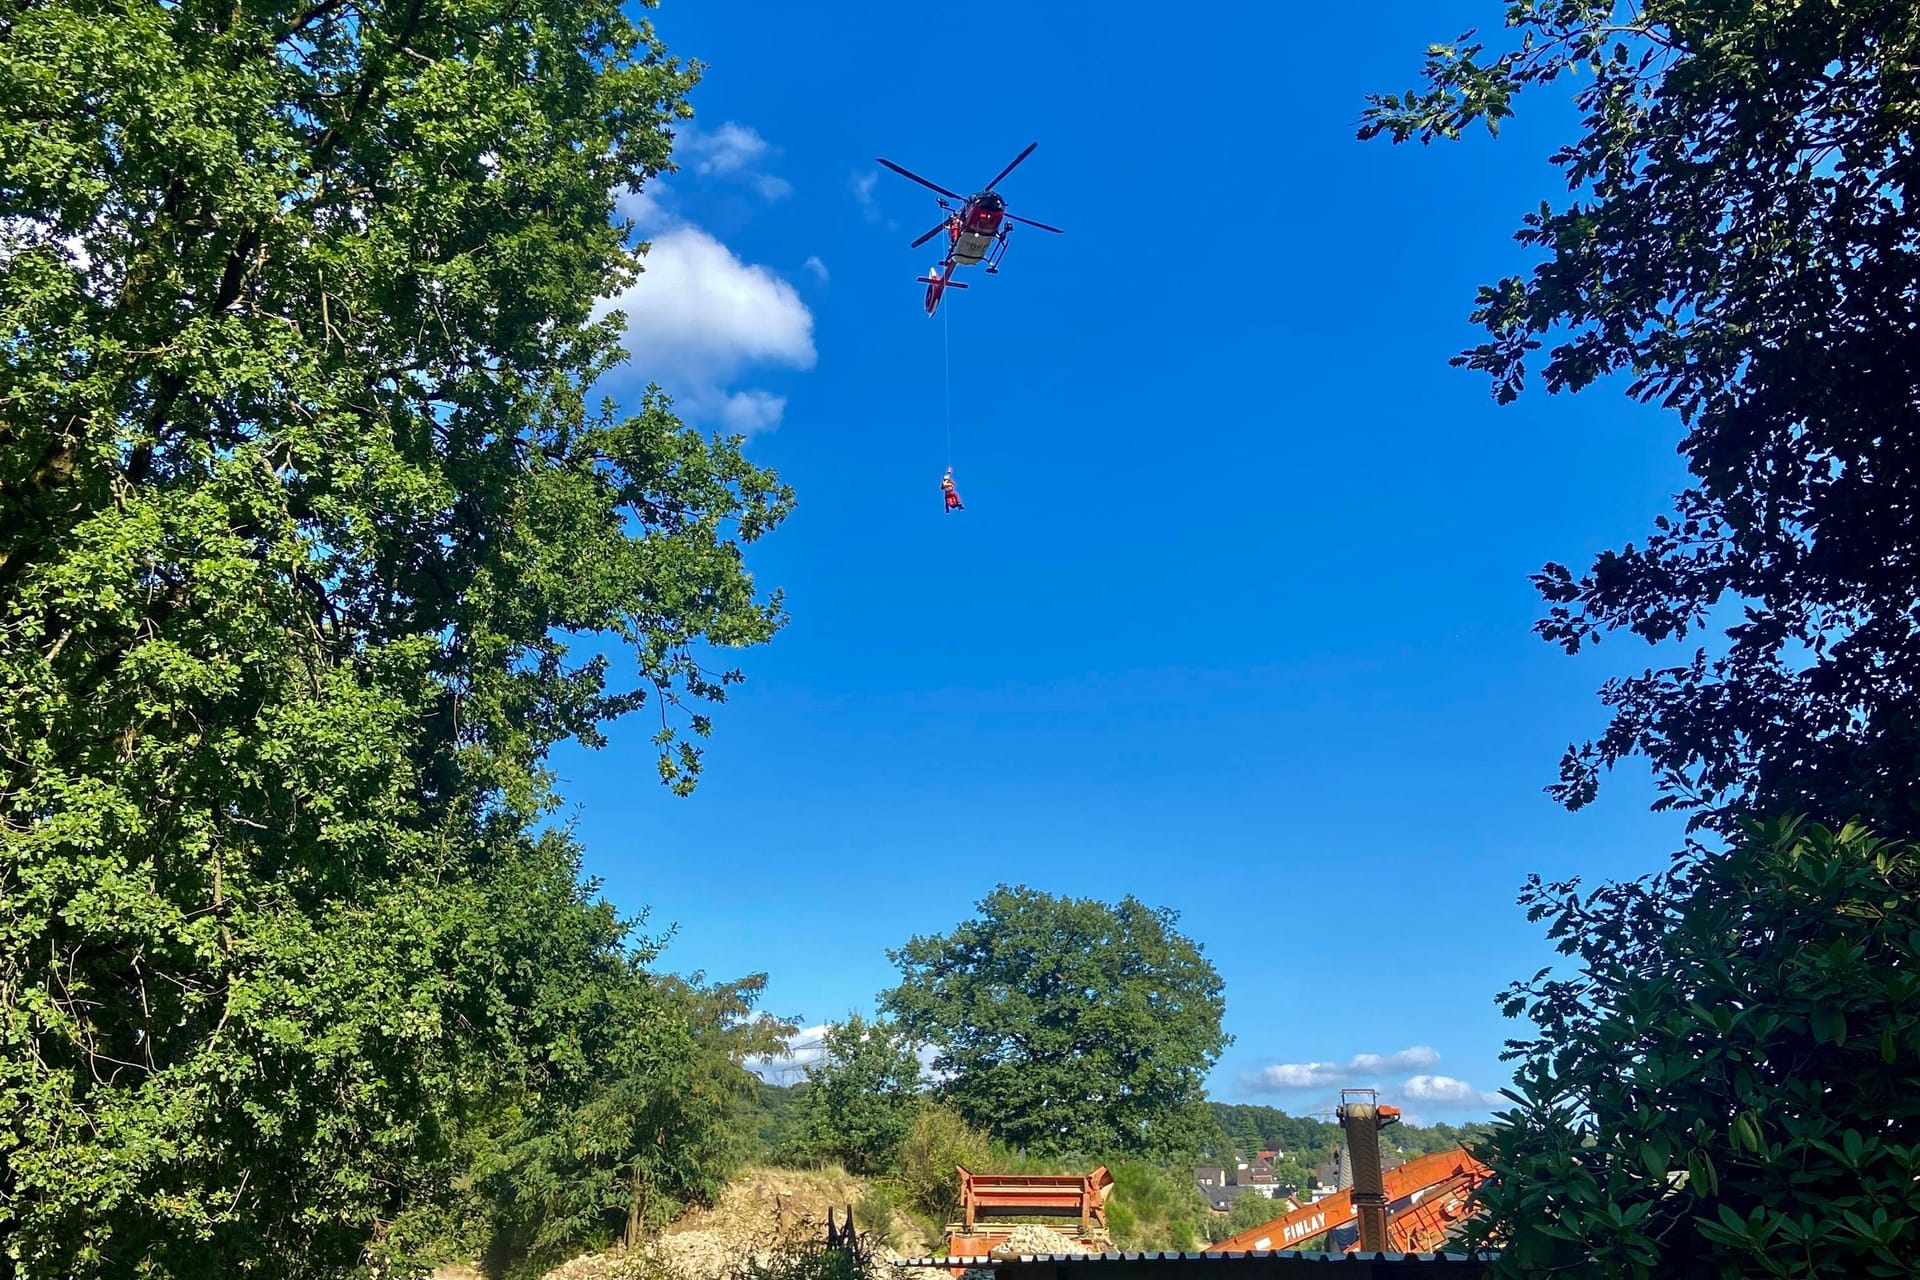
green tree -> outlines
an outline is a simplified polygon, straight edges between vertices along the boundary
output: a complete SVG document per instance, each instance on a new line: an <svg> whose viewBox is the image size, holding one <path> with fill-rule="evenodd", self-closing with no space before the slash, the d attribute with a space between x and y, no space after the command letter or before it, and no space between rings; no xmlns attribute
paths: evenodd
<svg viewBox="0 0 1920 1280"><path fill-rule="evenodd" d="M838 1162L850 1172L868 1176L890 1169L922 1103L922 1066L911 1041L894 1025L882 1020L869 1021L855 1014L823 1031L820 1059L806 1068L808 1087L800 1102L803 1150L808 1159Z"/></svg>
<svg viewBox="0 0 1920 1280"><path fill-rule="evenodd" d="M661 1070L641 1065L629 1074L650 1104L644 1121L637 1126L621 1164L628 1192L625 1240L631 1247L643 1233L659 1229L690 1204L711 1204L726 1178L752 1151L751 1122L759 1081L743 1064L781 1052L797 1029L796 1021L755 1011L768 979L760 973L730 982L708 983L697 972L689 979L669 977L659 981L691 1032L692 1049Z"/></svg>
<svg viewBox="0 0 1920 1280"><path fill-rule="evenodd" d="M801 1136L803 1129L801 1106L807 1091L805 1081L793 1086L784 1086L761 1080L755 1086L756 1099L748 1115L751 1123L750 1159L762 1162L803 1159Z"/></svg>
<svg viewBox="0 0 1920 1280"><path fill-rule="evenodd" d="M710 1204L750 1147L755 1081L742 1062L781 1049L794 1024L752 1012L765 984L764 974L718 984L642 975L614 989L624 998L587 1060L573 1060L566 1086L528 1092L525 1104L508 1113L509 1124L479 1141L470 1176L488 1196L489 1229L485 1251L517 1274L539 1275L570 1256L618 1238L631 1248L692 1204Z"/></svg>
<svg viewBox="0 0 1920 1280"><path fill-rule="evenodd" d="M436 1181L453 1195L424 1194L400 1209L385 1238L392 1253L441 1261L491 1252L513 1255L546 1244L537 1230L518 1231L513 1205L487 1177L507 1160L507 1145L528 1146L530 1133L589 1099L609 1070L643 1044L668 1049L688 1041L691 1029L644 967L659 954L657 941L639 934L596 897L597 885L580 880L577 852L564 835L552 832L541 838L547 849L495 865L487 894L469 913L486 928L469 921L460 946L442 957L448 990L458 993L453 1018L492 1029L485 1059L440 1071L430 1103L445 1130L433 1147ZM556 1206L541 1223L568 1216L585 1198L556 1168L540 1180ZM565 1239L565 1227L549 1234Z"/></svg>
<svg viewBox="0 0 1920 1280"><path fill-rule="evenodd" d="M1508 1016L1527 1013L1537 1031L1511 1048L1522 1061L1515 1101L1480 1149L1499 1181L1480 1195L1489 1216L1479 1231L1501 1237L1497 1276L1823 1277L1911 1275L1920 1232L1912 1188L1920 1165L1920 850L1876 839L1856 825L1838 831L1777 820L1725 855L1689 854L1659 875L1581 895L1573 885L1533 886L1525 900L1579 965L1576 975L1519 983L1508 994Z"/></svg>
<svg viewBox="0 0 1920 1280"><path fill-rule="evenodd" d="M1231 1202L1225 1224L1227 1229L1220 1238L1235 1235L1270 1221L1284 1211L1284 1207L1260 1194L1248 1192L1239 1195Z"/></svg>
<svg viewBox="0 0 1920 1280"><path fill-rule="evenodd" d="M1858 815L1889 835L1920 835L1920 612L1912 608L1920 532L1911 479L1920 469L1920 376L1906 302L1920 289L1920 198L1910 122L1920 109L1920 11L1898 0L1768 6L1700 0L1557 0L1507 5L1508 38L1492 48L1467 36L1430 49L1422 88L1371 98L1362 137L1453 138L1477 120L1496 127L1521 91L1580 74L1581 128L1554 154L1572 194L1525 217L1518 239L1540 256L1531 272L1482 288L1474 317L1489 337L1455 362L1488 372L1503 403L1518 395L1541 346L1546 387L1577 390L1617 374L1635 397L1678 411L1693 484L1641 542L1600 554L1583 574L1551 563L1535 579L1549 608L1537 631L1571 653L1621 631L1655 644L1720 633L1680 662L1608 681L1601 693L1612 720L1599 739L1567 751L1554 794L1575 809L1594 798L1601 773L1632 754L1649 760L1662 793L1657 802L1731 835L1741 814L1803 813L1836 826Z"/></svg>
<svg viewBox="0 0 1920 1280"><path fill-rule="evenodd" d="M608 722L651 701L660 715L660 772L675 787L691 786L704 713L735 673L714 671L712 650L766 641L782 618L744 572L741 546L779 521L789 495L728 442L686 431L657 394L628 415L588 401L588 387L619 360L617 318L594 321L590 307L634 279L639 260L611 200L663 167L692 76L613 0L527 6L502 0L88 4L54 0L0 12L0 772L0 1244L9 1265L34 1275L335 1274L393 1246L393 1228L448 1182L463 1115L483 1109L503 1062L568 1053L562 1007L601 996L542 987L543 966L600 974L619 929L584 900L551 896L542 939L510 932L494 915L517 884L571 885L577 849L528 834L550 803L546 752L563 739L600 746Z"/></svg>
<svg viewBox="0 0 1920 1280"><path fill-rule="evenodd" d="M1209 1110L1208 1121L1204 1128L1198 1153L1206 1163L1225 1165L1231 1160L1233 1152L1233 1141L1218 1123L1216 1118Z"/></svg>
<svg viewBox="0 0 1920 1280"><path fill-rule="evenodd" d="M1222 982L1197 945L1174 930L1174 912L1148 908L1130 896L1115 905L1001 886L977 904L979 917L961 924L949 936L916 938L889 956L901 968L902 982L880 998L908 1036L936 1047L935 1072L947 1077L939 1093L964 1117L1015 1147L1035 1153L1186 1155L1198 1150L1212 1125L1204 1107L1203 1076L1230 1039L1221 1032Z"/></svg>
<svg viewBox="0 0 1920 1280"><path fill-rule="evenodd" d="M1243 1111L1240 1115L1236 1126L1232 1132L1237 1155L1251 1161L1258 1151L1266 1148L1266 1141L1255 1118L1249 1113Z"/></svg>
<svg viewBox="0 0 1920 1280"><path fill-rule="evenodd" d="M1273 1168L1276 1185L1283 1194L1303 1193L1309 1184L1310 1170L1307 1164L1290 1153L1275 1160Z"/></svg>

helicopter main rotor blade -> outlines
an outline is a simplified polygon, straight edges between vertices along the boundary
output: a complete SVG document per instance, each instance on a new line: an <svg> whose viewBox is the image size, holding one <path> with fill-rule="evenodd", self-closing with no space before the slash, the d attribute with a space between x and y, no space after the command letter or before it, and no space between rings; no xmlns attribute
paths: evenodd
<svg viewBox="0 0 1920 1280"><path fill-rule="evenodd" d="M999 181L1003 180L1016 167L1028 157L1037 148L1037 141L1030 144L991 181L987 184L983 190L992 191Z"/></svg>
<svg viewBox="0 0 1920 1280"><path fill-rule="evenodd" d="M1062 229L1051 225L1020 217L1009 213L1005 215L1009 220L1052 232L1063 233Z"/></svg>
<svg viewBox="0 0 1920 1280"><path fill-rule="evenodd" d="M950 198L964 201L965 197L938 185L884 158L877 158L877 162L891 170L915 182Z"/></svg>
<svg viewBox="0 0 1920 1280"><path fill-rule="evenodd" d="M910 248L918 248L949 226L948 221L944 219L930 230L911 243Z"/></svg>

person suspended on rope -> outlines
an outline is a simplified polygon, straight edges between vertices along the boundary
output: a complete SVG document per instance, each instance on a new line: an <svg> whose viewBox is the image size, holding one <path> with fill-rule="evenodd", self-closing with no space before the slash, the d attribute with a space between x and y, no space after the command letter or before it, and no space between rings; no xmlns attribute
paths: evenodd
<svg viewBox="0 0 1920 1280"><path fill-rule="evenodd" d="M941 486L944 497L944 509L949 512L964 509L953 479L951 466L941 481Z"/></svg>

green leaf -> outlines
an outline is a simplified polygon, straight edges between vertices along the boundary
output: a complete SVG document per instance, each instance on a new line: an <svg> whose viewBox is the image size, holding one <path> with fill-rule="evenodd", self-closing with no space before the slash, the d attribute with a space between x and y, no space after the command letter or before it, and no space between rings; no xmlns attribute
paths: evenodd
<svg viewBox="0 0 1920 1280"><path fill-rule="evenodd" d="M1709 1152L1704 1149L1695 1149L1689 1153L1688 1161L1689 1169L1693 1176L1693 1181L1700 1186L1707 1197L1717 1197L1720 1192L1720 1184L1717 1170Z"/></svg>
<svg viewBox="0 0 1920 1280"><path fill-rule="evenodd" d="M1842 1147L1846 1161L1849 1166L1857 1167L1865 1150L1865 1141L1857 1130L1849 1129L1842 1134Z"/></svg>

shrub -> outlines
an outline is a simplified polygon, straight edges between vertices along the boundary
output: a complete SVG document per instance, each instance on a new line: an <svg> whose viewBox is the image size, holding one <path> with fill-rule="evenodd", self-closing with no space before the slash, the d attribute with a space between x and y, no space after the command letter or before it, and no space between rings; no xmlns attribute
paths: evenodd
<svg viewBox="0 0 1920 1280"><path fill-rule="evenodd" d="M1539 1030L1510 1053L1524 1059L1510 1109L1478 1152L1498 1176L1480 1197L1488 1215L1475 1236L1500 1242L1495 1276L1575 1275L1762 1277L1911 1276L1920 1239L1914 1192L1920 1160L1920 853L1851 825L1838 832L1779 820L1750 830L1746 841L1724 855L1695 850L1661 875L1580 895L1573 885L1533 886L1524 900L1581 963L1577 976L1539 975L1508 993L1508 1014L1527 1013Z"/></svg>
<svg viewBox="0 0 1920 1280"><path fill-rule="evenodd" d="M1115 1181L1108 1203L1109 1228L1117 1247L1130 1250L1194 1250L1205 1237L1204 1224L1209 1214L1203 1196L1185 1169L1168 1169L1140 1160L1119 1160L1109 1165Z"/></svg>
<svg viewBox="0 0 1920 1280"><path fill-rule="evenodd" d="M986 1134L972 1127L950 1109L935 1104L920 1111L899 1149L891 1181L899 1188L902 1203L910 1210L940 1225L952 1220L959 1210L957 1166L964 1165L977 1171L986 1168L992 1158L992 1146Z"/></svg>
<svg viewBox="0 0 1920 1280"><path fill-rule="evenodd" d="M854 1208L854 1218L859 1229L890 1245L895 1243L895 1208L884 1188L876 1185L870 1186Z"/></svg>

